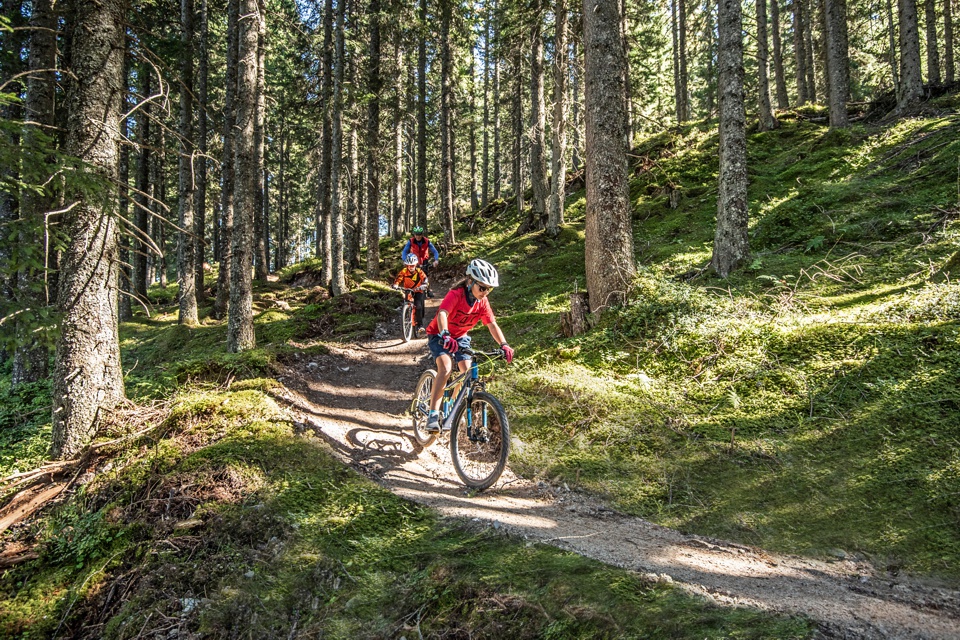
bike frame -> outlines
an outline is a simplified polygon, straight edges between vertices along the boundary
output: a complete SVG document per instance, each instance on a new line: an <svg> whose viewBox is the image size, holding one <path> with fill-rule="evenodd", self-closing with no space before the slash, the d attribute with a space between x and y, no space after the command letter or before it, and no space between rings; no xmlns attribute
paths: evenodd
<svg viewBox="0 0 960 640"><path fill-rule="evenodd" d="M443 431L450 431L452 427L452 420L463 401L471 395L473 384L479 378L477 358L471 357L471 368L464 372L458 370L456 374L451 374L447 384L444 389L444 397L441 403L441 415L443 415ZM448 398L446 393L451 392L458 385L462 385L455 398ZM472 422L471 417L468 406L468 422Z"/></svg>

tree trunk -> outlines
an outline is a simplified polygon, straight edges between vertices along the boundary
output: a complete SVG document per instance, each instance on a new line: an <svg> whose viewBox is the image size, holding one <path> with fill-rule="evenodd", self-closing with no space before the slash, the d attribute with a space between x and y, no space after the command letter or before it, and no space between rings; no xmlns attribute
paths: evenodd
<svg viewBox="0 0 960 640"><path fill-rule="evenodd" d="M681 100L680 77L679 31L678 16L678 4L677 0L672 0L670 4L671 14L672 62L673 79L674 89L674 113L677 123L683 123L683 118Z"/></svg>
<svg viewBox="0 0 960 640"><path fill-rule="evenodd" d="M178 244L179 323L189 326L198 325L198 312L195 286L196 280L196 269L193 233L194 225L194 199L195 195L193 137L193 23L194 5L193 0L181 0L181 32L180 109L179 139L180 149L178 164L179 170L179 221Z"/></svg>
<svg viewBox="0 0 960 640"><path fill-rule="evenodd" d="M900 32L900 72L901 82L897 108L898 114L903 115L915 109L919 104L923 95L916 4L915 0L898 0Z"/></svg>
<svg viewBox="0 0 960 640"><path fill-rule="evenodd" d="M828 97L830 124L831 128L842 128L848 126L846 100L848 93L848 76L845 72L848 65L847 54L844 47L844 39L841 34L846 20L846 15L842 0L825 0L825 7L826 45L828 57Z"/></svg>
<svg viewBox="0 0 960 640"><path fill-rule="evenodd" d="M23 127L22 148L28 152L53 146L45 140L44 128L53 127L55 122L56 15L52 0L34 0L32 13L28 61L30 72L26 82L25 113L28 123ZM49 350L29 325L17 322L17 347L13 360L11 374L11 388L48 378ZM19 240L21 245L41 254L44 246L44 226L46 213L52 209L53 197L49 187L38 191L23 189L20 195L20 217L24 222L24 231ZM20 269L17 278L21 308L39 308L49 306L44 284L42 269L28 265ZM40 176L52 175L55 170L53 158L45 153Z"/></svg>
<svg viewBox="0 0 960 640"><path fill-rule="evenodd" d="M708 0L707 6L705 8L705 21L706 23L704 31L707 50L709 54L706 61L706 73L707 83L704 100L707 116L711 118L715 108L716 88L716 74L714 66L715 39L715 31L713 19L713 7L712 0Z"/></svg>
<svg viewBox="0 0 960 640"><path fill-rule="evenodd" d="M769 88L768 61L769 57L767 37L766 0L756 0L758 75L758 109L759 131L768 131L777 128L779 124L772 111Z"/></svg>
<svg viewBox="0 0 960 640"><path fill-rule="evenodd" d="M266 159L265 155L266 117L266 22L264 14L258 24L257 65L257 98L254 128L255 191L254 210L254 234L253 241L255 276L258 281L266 282L269 270L267 246L269 224L267 206Z"/></svg>
<svg viewBox="0 0 960 640"><path fill-rule="evenodd" d="M744 105L744 80L741 6L739 0L720 0L718 17L719 50L718 61L720 78L719 167L719 189L717 222L711 266L723 279L744 263L749 255L745 110Z"/></svg>
<svg viewBox="0 0 960 640"><path fill-rule="evenodd" d="M778 109L786 109L789 105L783 62L783 51L780 28L780 13L779 4L780 0L771 0L770 7L774 71L777 103Z"/></svg>
<svg viewBox="0 0 960 640"><path fill-rule="evenodd" d="M512 104L513 134L512 173L511 180L515 197L516 211L521 216L524 208L524 194L522 178L522 149L523 131L522 108L522 56L518 49L515 53L513 65L514 75L514 88Z"/></svg>
<svg viewBox="0 0 960 640"><path fill-rule="evenodd" d="M945 83L952 84L955 79L954 52L953 45L952 0L943 0L944 41L944 55Z"/></svg>
<svg viewBox="0 0 960 640"><path fill-rule="evenodd" d="M572 96L572 116L571 120L572 138L572 144L571 165L574 172L579 172L582 162L580 154L581 144L581 139L580 135L581 125L580 79L582 75L579 63L579 38L575 29L572 45L573 50L571 58Z"/></svg>
<svg viewBox="0 0 960 640"><path fill-rule="evenodd" d="M403 58L400 43L400 29L393 29L394 57L394 95L391 107L393 111L393 162L391 172L391 220L390 229L392 238L399 239L403 231L402 213L403 151L403 104L402 95L404 90L403 83Z"/></svg>
<svg viewBox="0 0 960 640"><path fill-rule="evenodd" d="M316 221L317 242L316 247L316 255L322 259L321 277L325 287L329 288L332 276L331 262L332 240L330 222L331 204L330 189L332 120L331 115L332 75L332 19L333 15L332 0L325 0L323 12L323 38L321 100L322 108L322 124L317 208Z"/></svg>
<svg viewBox="0 0 960 640"><path fill-rule="evenodd" d="M335 33L334 65L335 71L333 82L332 144L331 187L332 254L331 258L332 268L331 291L335 297L347 292L347 287L344 268L344 225L340 194L343 138L342 125L344 66L345 51L344 38L344 17L346 0L338 0Z"/></svg>
<svg viewBox="0 0 960 640"><path fill-rule="evenodd" d="M924 6L925 10L926 49L927 59L928 84L941 84L941 79L939 53L937 37L937 23L936 0L925 0Z"/></svg>
<svg viewBox="0 0 960 640"><path fill-rule="evenodd" d="M805 68L807 76L806 81L808 89L809 101L816 103L818 99L816 80L815 53L815 48L813 38L813 27L814 21L812 3L815 0L794 0L802 3L804 6L804 37L805 43L804 48L807 58Z"/></svg>
<svg viewBox="0 0 960 640"><path fill-rule="evenodd" d="M470 57L469 110L469 125L468 129L470 161L470 186L471 208L474 212L480 208L477 178L478 169L477 152L477 143L476 121L477 113L475 79L475 58L471 53ZM470 48L473 49L472 43Z"/></svg>
<svg viewBox="0 0 960 640"><path fill-rule="evenodd" d="M69 243L63 254L60 277L59 308L62 315L53 382L52 455L58 458L75 457L93 437L103 413L111 411L125 396L118 340L116 297L117 277L117 226L113 208L116 204L103 198L74 192L70 197L78 203L63 215L63 228ZM69 88L66 99L67 119L65 151L77 157L108 183L116 183L119 139L118 123L123 92L122 83L125 29L127 8L125 0L103 0L95 4L82 0L69 0L67 10L74 20L73 33L84 36L71 38Z"/></svg>
<svg viewBox="0 0 960 640"><path fill-rule="evenodd" d="M441 160L440 183L441 200L440 215L446 238L450 244L455 242L454 216L453 153L454 148L452 79L453 65L450 35L452 0L439 0L441 16L441 105L440 109L441 145Z"/></svg>
<svg viewBox="0 0 960 640"><path fill-rule="evenodd" d="M120 122L120 139L118 173L118 196L119 240L118 295L118 321L125 322L132 319L131 294L130 251L130 226L129 203L130 159L129 146L125 143L130 137L130 116L124 116ZM124 46L123 91L121 109L123 114L129 114L132 104L129 90L130 82L130 57L129 42L125 37ZM21 197L21 213L24 201Z"/></svg>
<svg viewBox="0 0 960 640"><path fill-rule="evenodd" d="M159 250L153 261L153 276L150 281L157 281L160 287L165 289L168 284L167 262L166 257L167 252L166 239L167 223L162 203L166 203L166 130L164 126L153 127L156 131L155 152L151 168L152 175L151 184L153 191L151 225L151 232L155 246Z"/></svg>
<svg viewBox="0 0 960 640"><path fill-rule="evenodd" d="M287 248L289 237L289 228L287 220L286 199L287 195L286 170L288 155L289 134L286 125L285 115L281 112L279 131L277 137L277 144L279 148L277 155L277 220L275 250L275 269L279 270L287 266Z"/></svg>
<svg viewBox="0 0 960 640"><path fill-rule="evenodd" d="M678 41L679 81L680 108L681 122L685 122L690 119L690 112L688 84L689 84L687 64L687 46L686 41L687 23L686 0L676 0L678 7Z"/></svg>
<svg viewBox="0 0 960 640"><path fill-rule="evenodd" d="M627 165L628 122L626 112L625 59L619 0L585 0L583 10L585 61L586 202L585 249L586 280L591 312L598 314L607 307L624 301L635 271Z"/></svg>
<svg viewBox="0 0 960 640"><path fill-rule="evenodd" d="M347 233L348 247L345 251L348 262L352 269L360 269L361 247L363 235L363 227L360 215L361 210L358 200L362 186L359 180L358 173L359 169L357 124L354 120L350 125L347 141L348 174L347 179L347 219L349 223L349 229ZM355 83L352 78L351 84Z"/></svg>
<svg viewBox="0 0 960 640"><path fill-rule="evenodd" d="M567 76L569 67L567 33L567 9L565 0L556 0L554 11L555 15L553 112L551 156L551 192L548 207L547 233L552 237L559 235L559 228L564 222L565 187L566 171L566 108Z"/></svg>
<svg viewBox="0 0 960 640"><path fill-rule="evenodd" d="M379 214L380 178L378 165L380 110L380 92L381 88L380 65L380 15L381 5L380 0L370 0L368 15L370 26L370 34L368 60L369 64L367 90L371 97L368 102L367 145L366 151L367 155L366 170L368 175L367 208L367 251L366 272L369 279L376 279L379 275Z"/></svg>
<svg viewBox="0 0 960 640"><path fill-rule="evenodd" d="M132 290L140 301L145 301L147 293L147 258L152 248L147 242L149 230L149 211L151 204L148 194L150 188L151 122L154 112L151 101L141 107L137 121L137 138L139 148L136 183L137 194L135 200L137 204L134 211L135 242L133 246L132 266L133 282ZM145 61L140 64L138 73L140 84L140 92L144 100L150 99L152 92L152 67Z"/></svg>
<svg viewBox="0 0 960 640"><path fill-rule="evenodd" d="M492 194L493 200L499 200L501 196L502 170L501 159L501 128L500 107L501 103L500 86L500 58L498 45L494 59L493 82L493 105L494 109L493 126L493 190ZM499 27L495 24L495 42L499 44ZM496 8L496 0L493 4Z"/></svg>
<svg viewBox="0 0 960 640"><path fill-rule="evenodd" d="M421 34L418 40L417 85L417 201L416 226L427 227L427 131L426 108L427 91L426 62L427 0L420 0L419 7L419 26Z"/></svg>
<svg viewBox="0 0 960 640"><path fill-rule="evenodd" d="M227 316L230 291L233 248L233 233L235 213L235 139L237 74L238 70L239 22L239 0L227 0L227 10L228 14L223 127L223 146L221 164L221 210L220 257L216 296L212 313L214 318L221 319Z"/></svg>
<svg viewBox="0 0 960 640"><path fill-rule="evenodd" d="M490 122L490 59L491 15L492 9L486 6L485 11L483 56L484 60L483 69L483 148L480 208L484 209L489 205L490 155L490 138L489 134Z"/></svg>
<svg viewBox="0 0 960 640"><path fill-rule="evenodd" d="M798 98L797 105L804 105L812 99L808 82L807 64L808 58L806 49L804 3L800 0L793 0L793 22L795 61L795 72Z"/></svg>
<svg viewBox="0 0 960 640"><path fill-rule="evenodd" d="M628 53L627 34L629 31L628 19L626 10L627 4L627 0L621 0L619 12L620 12L620 19L619 23L620 31L620 39L623 50L622 56L624 61L623 70L623 75L624 95L627 132L627 149L629 150L632 143L633 135L633 126L635 121L633 110L633 99L631 83L630 62Z"/></svg>
<svg viewBox="0 0 960 640"><path fill-rule="evenodd" d="M206 229L207 183L208 120L207 116L209 64L208 43L208 7L207 0L200 0L198 45L198 56L197 99L198 103L197 140L198 156L195 164L196 174L196 191L194 225L194 246L196 257L195 286L196 298L199 303L206 299L204 282L206 253L205 235Z"/></svg>
<svg viewBox="0 0 960 640"><path fill-rule="evenodd" d="M536 0L534 8L531 59L530 98L531 102L530 125L531 136L530 153L530 168L532 192L531 207L527 227L532 230L545 228L547 215L546 202L549 191L546 172L545 137L544 55L543 34L543 9L542 0Z"/></svg>
<svg viewBox="0 0 960 640"><path fill-rule="evenodd" d="M253 323L252 299L253 222L259 180L255 134L258 105L258 82L260 23L265 17L263 0L240 0L236 105L235 169L236 187L230 296L227 336L228 351L235 353L254 348L256 344Z"/></svg>

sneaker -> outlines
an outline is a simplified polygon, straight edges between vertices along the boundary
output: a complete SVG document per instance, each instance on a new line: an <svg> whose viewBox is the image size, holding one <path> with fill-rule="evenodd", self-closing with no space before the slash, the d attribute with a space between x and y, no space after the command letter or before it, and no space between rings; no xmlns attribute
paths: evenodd
<svg viewBox="0 0 960 640"><path fill-rule="evenodd" d="M431 298L431 299L435 297L432 291L428 290L426 296L427 298Z"/></svg>
<svg viewBox="0 0 960 640"><path fill-rule="evenodd" d="M425 336L426 332L424 327L417 327L416 332L417 338L421 338Z"/></svg>
<svg viewBox="0 0 960 640"><path fill-rule="evenodd" d="M427 432L432 433L440 433L439 413L430 413L428 416L425 428Z"/></svg>

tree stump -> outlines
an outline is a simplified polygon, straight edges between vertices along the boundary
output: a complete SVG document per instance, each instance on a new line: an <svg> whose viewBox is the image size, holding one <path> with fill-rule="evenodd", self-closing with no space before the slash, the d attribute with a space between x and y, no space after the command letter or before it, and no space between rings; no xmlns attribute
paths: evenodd
<svg viewBox="0 0 960 640"><path fill-rule="evenodd" d="M588 296L586 292L570 293L571 308L570 312L561 312L561 327L563 334L567 337L571 337L585 333L588 328L588 315L589 311Z"/></svg>

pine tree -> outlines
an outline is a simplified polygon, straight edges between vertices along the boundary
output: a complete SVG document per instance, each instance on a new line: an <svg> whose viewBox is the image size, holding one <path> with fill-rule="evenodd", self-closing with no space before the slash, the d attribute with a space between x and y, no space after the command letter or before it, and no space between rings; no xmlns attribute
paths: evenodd
<svg viewBox="0 0 960 640"><path fill-rule="evenodd" d="M104 412L116 406L125 396L119 348L117 320L117 227L113 202L101 196L74 192L67 196L78 203L65 213L62 222L69 243L62 256L58 307L62 315L53 381L53 413L52 454L59 458L69 458L77 455L92 437ZM125 0L103 0L95 4L82 0L69 0L66 8L73 21L71 31L84 37L71 37L69 88L66 98L67 113L65 151L81 159L108 184L116 184L123 71L124 42L127 6Z"/></svg>
<svg viewBox="0 0 960 640"><path fill-rule="evenodd" d="M900 89L898 96L897 112L902 115L910 112L918 106L923 95L923 91L920 67L920 52L916 4L916 0L898 0L900 35Z"/></svg>
<svg viewBox="0 0 960 640"><path fill-rule="evenodd" d="M254 231L254 210L256 206L256 194L261 174L257 162L255 133L258 105L258 80L260 23L264 18L265 4L260 0L240 0L236 102L235 171L235 204L231 267L230 297L227 333L227 349L234 353L255 348L256 342L253 327L252 292L252 278Z"/></svg>
<svg viewBox="0 0 960 640"><path fill-rule="evenodd" d="M718 57L720 101L719 144L719 189L717 222L711 266L722 277L726 277L745 262L749 254L748 229L746 135L743 80L744 80L741 6L739 0L720 0L718 15L719 53Z"/></svg>
<svg viewBox="0 0 960 640"><path fill-rule="evenodd" d="M626 63L624 51L620 0L590 0L584 3L583 20L585 58L586 206L585 247L585 269L590 310L598 315L603 309L623 301L636 269L633 254L633 238L628 190L627 162Z"/></svg>
<svg viewBox="0 0 960 640"><path fill-rule="evenodd" d="M178 269L179 323L191 326L198 324L198 312L196 294L196 257L193 237L195 196L193 133L193 69L194 61L193 30L194 8L193 0L181 0L181 53L180 84L179 167L179 226L177 247Z"/></svg>

